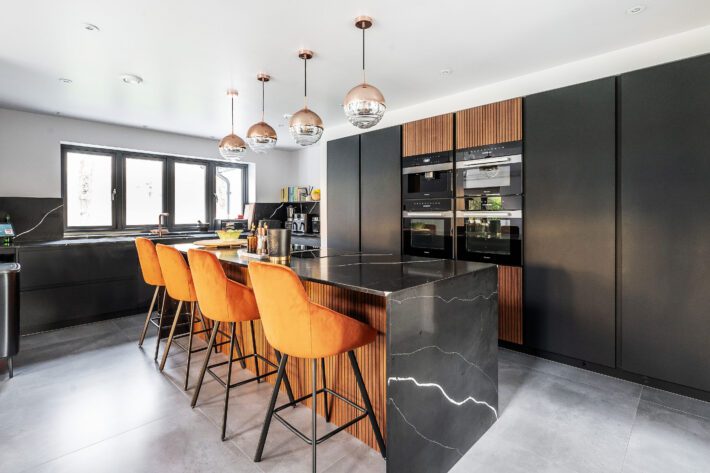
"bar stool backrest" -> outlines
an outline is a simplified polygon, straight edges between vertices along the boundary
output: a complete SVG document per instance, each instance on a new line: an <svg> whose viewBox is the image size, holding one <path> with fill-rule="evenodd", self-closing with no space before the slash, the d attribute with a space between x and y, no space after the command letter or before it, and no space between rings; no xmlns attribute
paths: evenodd
<svg viewBox="0 0 710 473"><path fill-rule="evenodd" d="M172 298L179 301L190 302L195 302L197 299L190 270L184 257L178 250L170 246L159 244L155 246L168 295Z"/></svg>
<svg viewBox="0 0 710 473"><path fill-rule="evenodd" d="M303 286L299 278L290 268L275 264L260 262L249 262L249 274L258 306L264 332L268 341L275 349L287 354L298 356L308 356L312 351L312 344L310 302Z"/></svg>
<svg viewBox="0 0 710 473"><path fill-rule="evenodd" d="M150 239L140 237L135 239L135 244L137 249L138 257L143 277L146 284L154 286L165 286L159 261L154 243Z"/></svg>

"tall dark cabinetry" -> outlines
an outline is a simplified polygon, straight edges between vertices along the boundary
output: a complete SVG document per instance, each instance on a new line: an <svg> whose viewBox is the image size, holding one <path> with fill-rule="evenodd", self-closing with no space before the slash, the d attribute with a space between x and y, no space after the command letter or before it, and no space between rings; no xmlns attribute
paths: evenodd
<svg viewBox="0 0 710 473"><path fill-rule="evenodd" d="M366 133L360 135L360 183L361 249L365 252L376 252L399 253L401 249L401 168L400 164L401 148L401 127L397 126Z"/></svg>
<svg viewBox="0 0 710 473"><path fill-rule="evenodd" d="M399 253L401 249L401 189L400 185L401 127L396 126L327 142L327 245L332 248L373 252Z"/></svg>
<svg viewBox="0 0 710 473"><path fill-rule="evenodd" d="M615 363L615 225L616 107L615 78L608 78L525 97L524 103L525 203L524 272L524 339L526 344L534 348L612 367Z"/></svg>
<svg viewBox="0 0 710 473"><path fill-rule="evenodd" d="M356 135L340 139L329 141L327 147L327 230L328 247L334 248L359 251L360 244L360 137Z"/></svg>
<svg viewBox="0 0 710 473"><path fill-rule="evenodd" d="M710 220L708 216L710 201L710 72L710 55L623 74L620 79L620 127L621 139L620 158L621 314L621 365L625 370L705 390L710 390Z"/></svg>

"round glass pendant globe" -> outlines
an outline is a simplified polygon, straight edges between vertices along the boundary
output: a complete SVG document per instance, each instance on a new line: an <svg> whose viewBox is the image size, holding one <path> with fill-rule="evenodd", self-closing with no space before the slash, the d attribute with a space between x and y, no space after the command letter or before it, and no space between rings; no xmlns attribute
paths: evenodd
<svg viewBox="0 0 710 473"><path fill-rule="evenodd" d="M275 130L268 124L262 121L253 125L247 132L247 142L249 146L254 152L262 154L275 147L277 140L277 136Z"/></svg>
<svg viewBox="0 0 710 473"><path fill-rule="evenodd" d="M231 134L226 136L220 141L219 148L220 155L226 160L239 161L246 151L246 145L243 139L234 134Z"/></svg>
<svg viewBox="0 0 710 473"><path fill-rule="evenodd" d="M366 83L361 83L349 91L344 100L343 107L346 116L350 123L361 129L367 129L379 123L386 110L385 100L381 92L375 87Z"/></svg>
<svg viewBox="0 0 710 473"><path fill-rule="evenodd" d="M320 117L314 112L306 108L304 108L295 113L291 118L289 124L289 130L292 137L297 144L301 146L308 146L314 144L319 141L323 133L324 128Z"/></svg>

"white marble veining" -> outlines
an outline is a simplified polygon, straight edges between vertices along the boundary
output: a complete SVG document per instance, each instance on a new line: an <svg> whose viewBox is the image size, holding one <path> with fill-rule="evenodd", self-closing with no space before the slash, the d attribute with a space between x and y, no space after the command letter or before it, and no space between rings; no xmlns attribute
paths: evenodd
<svg viewBox="0 0 710 473"><path fill-rule="evenodd" d="M392 382L409 382L414 384L419 387L432 388L438 389L441 393L449 402L458 406L461 406L469 402L472 402L478 405L486 406L494 415L498 419L498 413L496 409L488 403L484 401L480 401L471 396L467 396L464 400L459 401L448 395L440 384L428 382L420 382L412 377L388 377L388 385Z"/></svg>
<svg viewBox="0 0 710 473"><path fill-rule="evenodd" d="M419 431L416 426L411 423L404 414L394 400L391 397L389 400L392 405L397 411L405 423L410 426L417 435L425 440L429 442L437 445L443 448L455 451L458 455L462 457L463 453L458 449L454 447L449 446L428 437Z"/></svg>
<svg viewBox="0 0 710 473"><path fill-rule="evenodd" d="M437 295L419 295L415 296L407 297L403 299L399 300L391 298L390 301L396 303L401 304L407 301L417 299L437 299L447 304L454 301L467 302L473 302L479 299L489 300L493 297L498 295L497 290L488 295L478 295L472 298L460 298L456 296L449 298L445 298L441 296Z"/></svg>

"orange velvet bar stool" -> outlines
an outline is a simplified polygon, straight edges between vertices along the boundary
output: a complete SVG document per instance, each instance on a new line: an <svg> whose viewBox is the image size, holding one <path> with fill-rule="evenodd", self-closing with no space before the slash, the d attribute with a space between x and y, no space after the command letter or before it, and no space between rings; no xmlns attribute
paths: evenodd
<svg viewBox="0 0 710 473"><path fill-rule="evenodd" d="M214 322L206 355L192 400L192 408L196 405L206 371L225 388L225 394L222 427L222 440L226 439L226 424L230 389L253 381L259 382L263 378L277 373L277 365L258 353L254 333L254 321L260 318L253 292L246 286L227 278L223 268L214 254L204 250L190 249L187 253L198 301L203 315ZM230 324L230 350L228 354L228 360L210 365L209 361L219 328L222 323ZM234 361L244 362L247 358L254 358L256 376L233 384L231 383L232 365ZM236 325L241 322L249 322L251 332L253 353L243 356L239 347L235 331ZM227 380L223 380L211 369L228 363ZM275 369L260 375L259 360ZM232 358L236 343L238 358ZM293 399L290 387L287 383L290 399ZM276 352L277 359L281 359L280 353Z"/></svg>
<svg viewBox="0 0 710 473"><path fill-rule="evenodd" d="M163 371L173 340L181 337L175 337L175 333L181 313L182 306L186 303L190 303L189 320L188 346L186 350L188 355L184 389L187 390L189 378L191 355L196 352L203 351L207 348L192 349L193 335L206 332L204 321L200 319L203 329L197 332L194 331L195 315L195 306L197 298L190 270L184 257L177 249L167 245L157 244L156 249L167 292L170 297L178 301L178 305L160 364L160 371Z"/></svg>
<svg viewBox="0 0 710 473"><path fill-rule="evenodd" d="M318 444L368 416L382 456L386 457L385 445L359 367L354 350L375 341L376 332L373 328L354 319L310 301L298 276L288 267L264 262L249 262L249 274L261 317L264 333L269 343L283 354L279 364L277 377L254 460L260 462L272 418L273 416L312 447L312 470L316 473L316 448ZM318 360L347 352L365 407L361 407L325 386L325 375L322 389L317 389ZM312 360L312 393L276 408L277 397L289 356ZM358 409L362 414L320 438L317 437L316 421L317 411L317 394L323 394L327 406L327 393ZM277 412L302 401L312 396L312 437L308 437L280 416Z"/></svg>
<svg viewBox="0 0 710 473"><path fill-rule="evenodd" d="M141 347L144 341L148 327L151 322L158 327L158 339L154 359L157 359L158 349L162 324L163 314L165 309L166 295L165 286L155 246L152 241L146 238L136 238L135 242L142 274L145 283L152 286L155 286L155 290L139 341L138 346ZM152 317L153 310L158 299L162 287L163 298L159 315L159 321L157 324Z"/></svg>

